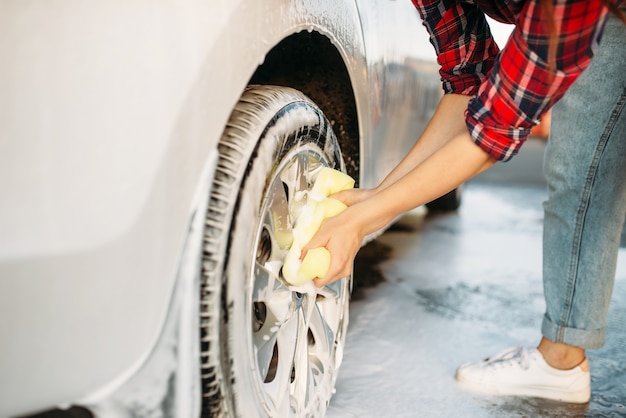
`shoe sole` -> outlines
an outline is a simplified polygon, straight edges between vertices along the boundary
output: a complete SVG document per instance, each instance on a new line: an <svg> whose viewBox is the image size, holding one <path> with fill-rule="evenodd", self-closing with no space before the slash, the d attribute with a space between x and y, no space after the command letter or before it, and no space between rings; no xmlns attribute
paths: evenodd
<svg viewBox="0 0 626 418"><path fill-rule="evenodd" d="M456 379L459 382L465 387L472 390L483 393L488 394L515 396L533 397L553 400L556 401L580 404L588 403L590 399L590 387L573 392L569 391L565 392L556 390L551 387L543 387L539 386L533 387L508 386L504 385L496 386L486 385L480 382L468 380L457 374Z"/></svg>

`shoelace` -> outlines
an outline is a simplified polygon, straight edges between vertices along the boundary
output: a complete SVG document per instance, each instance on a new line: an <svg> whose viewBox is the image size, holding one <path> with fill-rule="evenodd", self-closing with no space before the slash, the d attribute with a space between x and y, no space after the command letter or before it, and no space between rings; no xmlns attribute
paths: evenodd
<svg viewBox="0 0 626 418"><path fill-rule="evenodd" d="M529 365L529 354L525 347L514 347L506 350L492 357L485 359L481 366L486 367L502 367L510 365L514 363L518 363L524 370L528 369Z"/></svg>

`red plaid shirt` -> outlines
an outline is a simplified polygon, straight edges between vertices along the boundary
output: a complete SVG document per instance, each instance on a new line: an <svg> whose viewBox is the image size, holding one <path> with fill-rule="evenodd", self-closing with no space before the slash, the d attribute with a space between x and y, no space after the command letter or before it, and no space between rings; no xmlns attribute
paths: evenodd
<svg viewBox="0 0 626 418"><path fill-rule="evenodd" d="M554 4L554 19L558 36L556 60L553 64L556 73L549 68L548 59L549 30L542 20L540 0L499 1L495 0L412 0L419 12L436 51L445 93L455 93L473 96L465 113L467 126L474 141L485 151L498 160L507 161L515 155L529 135L531 127L539 123L541 116L554 105L589 64L596 49L606 19L607 9L599 0L557 0ZM490 33L485 14L500 22L517 24L501 53Z"/></svg>

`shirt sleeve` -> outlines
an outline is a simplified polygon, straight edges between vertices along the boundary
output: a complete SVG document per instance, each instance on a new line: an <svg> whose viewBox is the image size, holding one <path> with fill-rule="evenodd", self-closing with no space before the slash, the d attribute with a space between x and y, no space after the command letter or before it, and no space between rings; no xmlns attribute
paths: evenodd
<svg viewBox="0 0 626 418"><path fill-rule="evenodd" d="M464 94L472 96L476 94L480 85L486 78L493 66L495 57L499 50L490 32L484 13L478 9L475 5L454 0L412 0L422 19L423 24L430 35L430 41L436 51L444 93Z"/></svg>
<svg viewBox="0 0 626 418"><path fill-rule="evenodd" d="M555 104L589 64L596 49L606 19L607 9L600 0L563 0L554 4L554 22L557 35L556 56L554 62L550 63L549 52L550 31L544 21L540 0L527 0L519 11L517 23L507 43L501 52L493 39L484 14L480 8L480 1L465 2L460 0L412 0L420 15L436 51L444 93L454 93L472 96L465 114L467 127L474 142L497 160L507 161L516 155L530 133L531 128L540 122L541 116Z"/></svg>
<svg viewBox="0 0 626 418"><path fill-rule="evenodd" d="M517 154L530 132L531 127L539 123L541 116L557 102L589 64L596 49L606 18L607 9L600 0L588 1L564 1L555 5L554 11L557 39L555 62L551 65L548 57L550 33L542 20L542 11L539 1L527 1L520 14L518 23L506 45L498 56L487 80L480 85L477 95L471 99L466 112L466 123L473 140L485 151L498 160L507 161Z"/></svg>

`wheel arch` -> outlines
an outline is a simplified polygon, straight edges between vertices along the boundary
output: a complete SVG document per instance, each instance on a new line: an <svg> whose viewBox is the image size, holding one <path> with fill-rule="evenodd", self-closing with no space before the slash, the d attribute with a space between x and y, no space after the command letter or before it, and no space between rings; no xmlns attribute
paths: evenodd
<svg viewBox="0 0 626 418"><path fill-rule="evenodd" d="M272 84L295 88L311 98L323 112L330 122L340 145L348 174L358 181L360 166L360 132L356 99L351 78L347 67L340 53L329 38L316 31L301 31L285 38L268 52L263 63L257 68L250 80L250 84Z"/></svg>

